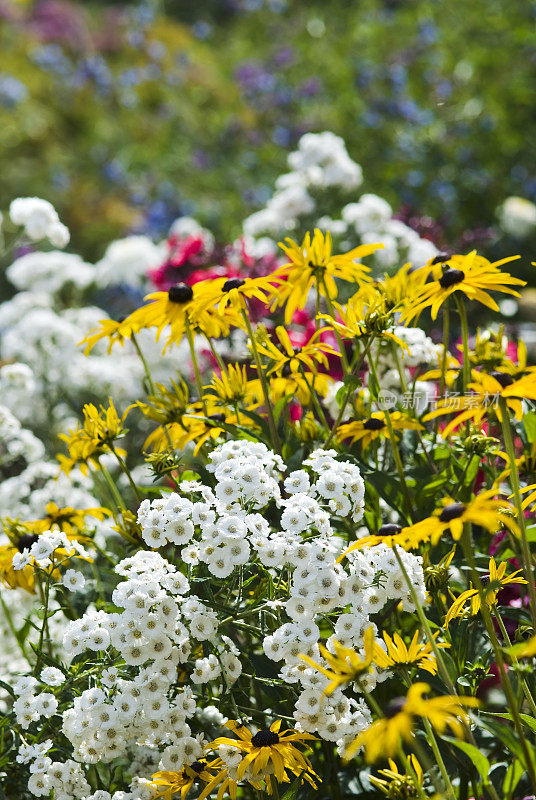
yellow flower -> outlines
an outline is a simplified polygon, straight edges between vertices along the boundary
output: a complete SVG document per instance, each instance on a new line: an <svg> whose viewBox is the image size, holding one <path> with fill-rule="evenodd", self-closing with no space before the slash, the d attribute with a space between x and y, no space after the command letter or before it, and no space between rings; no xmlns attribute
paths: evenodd
<svg viewBox="0 0 536 800"><path fill-rule="evenodd" d="M328 314L319 314L318 317L328 322L328 326L336 331L342 339L354 340L373 336L377 339L386 339L391 341L411 355L408 345L391 331L394 326L394 314L398 307L391 305L382 289L382 284L376 285L365 285L355 294L350 298L345 306L336 302L332 304L337 311L339 320Z"/></svg>
<svg viewBox="0 0 536 800"><path fill-rule="evenodd" d="M203 760L196 761L189 765L185 765L180 772L168 771L160 771L153 774L151 780L151 788L155 790L154 798L164 798L164 800L172 800L173 796L179 794L181 800L185 799L194 785L201 781L210 784L213 782L215 775L208 770L217 769L222 766L222 762L218 758L208 763ZM202 792L199 796L199 798L208 796Z"/></svg>
<svg viewBox="0 0 536 800"><path fill-rule="evenodd" d="M288 237L285 244L279 244L291 261L274 273L286 280L273 294L272 311L286 304L285 313L285 324L289 325L296 309L304 309L310 289L315 286L320 295L333 299L337 297L338 292L336 278L351 282L368 281L369 268L355 261L383 247L382 244L363 245L341 255L332 255L332 240L329 232L324 236L320 230L315 229L313 239L307 232L301 246Z"/></svg>
<svg viewBox="0 0 536 800"><path fill-rule="evenodd" d="M263 303L267 303L272 294L276 289L275 287L281 280L276 271L268 276L256 278L218 278L203 282L208 284L203 296L198 300L194 300L194 306L203 311L210 307L214 307L220 315L230 309L235 312L238 326L243 327L244 325L238 313L248 310L246 300L254 298Z"/></svg>
<svg viewBox="0 0 536 800"><path fill-rule="evenodd" d="M223 403L232 404L240 402L252 409L260 405L259 392L257 387L258 381L252 380L248 380L246 367L238 364L230 364L223 370L219 376L214 373L211 378L211 382L208 386L204 387L209 395L214 395L217 399Z"/></svg>
<svg viewBox="0 0 536 800"><path fill-rule="evenodd" d="M12 563L14 555L22 551L23 547L20 549L11 543L0 546L0 579L4 585L12 589L21 588L31 594L35 592L34 570L31 564L26 565L22 570L15 570Z"/></svg>
<svg viewBox="0 0 536 800"><path fill-rule="evenodd" d="M411 686L406 697L396 698L386 707L385 716L377 720L367 729L359 734L349 746L344 756L347 761L363 746L365 750L365 758L368 763L373 763L381 758L392 757L396 755L402 740L411 743L414 729L419 719L427 719L438 734L442 734L448 727L457 738L464 738L464 730L463 723L468 723L469 719L464 707L475 707L479 705L477 698L448 695L426 699L423 695L431 690L427 683L416 683Z"/></svg>
<svg viewBox="0 0 536 800"><path fill-rule="evenodd" d="M374 642L373 653L373 659L375 664L383 669L395 669L400 667L411 668L420 668L427 671L434 676L437 672L437 664L436 659L432 652L432 645L428 642L419 643L419 631L416 630L408 647L396 631L392 638L384 631L382 635L386 646L386 650L382 648L378 642ZM449 643L437 643L437 647L450 647Z"/></svg>
<svg viewBox="0 0 536 800"><path fill-rule="evenodd" d="M333 382L332 378L324 373L320 373L314 374L310 372L305 372L279 376L271 376L269 383L271 401L275 406L282 397L295 397L302 406L309 406L312 401L311 390L313 386L316 393L322 397L326 396L330 386ZM258 380L258 392L262 391Z"/></svg>
<svg viewBox="0 0 536 800"><path fill-rule="evenodd" d="M212 281L206 280L197 283L192 287L184 283L179 283L166 291L154 292L144 298L148 303L132 312L122 323L113 323L109 320L101 320L101 328L90 332L81 343L87 343L86 354L100 338L110 338L110 349L116 341L123 344L126 339L146 328L156 328L156 340L169 325L169 333L164 350L172 344L179 344L185 334L186 326L190 326L192 334L198 332L212 338L228 335L231 325L241 325L241 319L231 312L220 314L214 308L201 307L201 302L207 298Z"/></svg>
<svg viewBox="0 0 536 800"><path fill-rule="evenodd" d="M381 437L389 439L391 438L389 429L387 425L384 412L380 411L372 413L368 419L364 420L358 420L340 425L337 429L336 438L341 442L349 438L352 444L359 441L364 451L373 441ZM419 423L401 412L395 411L390 414L391 423L396 437L396 431L411 430L418 430L423 428Z"/></svg>
<svg viewBox="0 0 536 800"><path fill-rule="evenodd" d="M288 773L299 775L315 789L319 779L312 769L310 762L296 746L316 739L312 735L289 729L281 731L281 721L276 721L268 728L260 730L253 734L246 727L231 720L225 724L238 738L219 737L206 747L210 750L216 749L221 745L231 746L241 751L244 755L237 768L237 780L247 780L255 786L273 774L278 783L291 782ZM267 787L270 794L268 783Z"/></svg>
<svg viewBox="0 0 536 800"><path fill-rule="evenodd" d="M306 655L300 655L301 659L320 672L331 681L324 690L324 695L329 696L340 686L354 681L361 675L371 671L371 666L373 659L374 631L371 625L366 631L363 639L364 657L362 658L354 649L343 646L337 640L333 640L333 647L336 653L331 653L324 645L319 644L320 653L327 663L329 668L321 665Z"/></svg>
<svg viewBox="0 0 536 800"><path fill-rule="evenodd" d="M459 503L448 497L442 499L442 508L437 509L432 516L407 528L407 535L415 541L430 541L434 546L444 533L449 530L454 540L459 540L463 531L464 523L471 523L485 529L490 533L494 533L502 527L506 527L517 537L520 533L519 528L513 516L515 512L511 504L502 499L494 499L497 492L494 488L482 493L466 504Z"/></svg>
<svg viewBox="0 0 536 800"><path fill-rule="evenodd" d="M112 512L108 509L103 507L98 507L83 509L77 509L70 507L58 507L53 501L46 505L46 515L41 519L24 523L36 533L41 533L48 530L59 530L65 532L68 537L76 539L87 538L79 535L81 530L85 527L85 518L89 516L102 521L106 516L112 516Z"/></svg>
<svg viewBox="0 0 536 800"><path fill-rule="evenodd" d="M432 319L436 319L440 307L451 295L458 292L463 294L470 300L478 301L490 309L498 311L498 305L488 292L495 291L519 297L519 293L510 286L523 286L526 282L500 271L499 267L520 257L518 256L508 257L493 263L473 251L467 255L456 254L442 260L434 259L421 269L428 280L408 303L409 307L404 316L406 323L415 318L426 308L430 307Z"/></svg>
<svg viewBox="0 0 536 800"><path fill-rule="evenodd" d="M469 383L467 387L473 394L447 398L438 402L435 410L424 416L424 422L438 417L458 412L456 417L446 426L442 433L444 439L460 424L471 419L476 425L480 424L491 408L492 408L499 421L503 420L498 398L502 398L518 420L522 420L523 412L522 399L536 400L536 373L532 372L517 380L507 373L495 371L488 374L472 371L473 381Z"/></svg>
<svg viewBox="0 0 536 800"><path fill-rule="evenodd" d="M378 789L391 800L404 800L418 796L418 787L422 788L424 777L422 768L414 754L409 754L408 759L411 765L414 774L408 773L400 773L396 764L392 759L388 759L389 769L378 770L378 774L383 777L381 778L372 775L369 776L369 781L374 787Z"/></svg>
<svg viewBox="0 0 536 800"><path fill-rule="evenodd" d="M69 430L69 434L60 434L60 438L65 441L69 452L69 457L58 455L62 470L68 474L74 466L78 464L83 472L87 472L87 463L98 465L98 458L112 446L114 441L124 435L123 423L130 409L127 409L120 418L110 397L108 409L100 405L100 411L92 404L86 404L83 409L84 421L82 426L74 430ZM124 450L115 449L122 456L126 455Z"/></svg>
<svg viewBox="0 0 536 800"><path fill-rule="evenodd" d="M491 610L497 602L497 596L500 590L506 586L512 584L525 584L528 582L522 577L520 577L521 570L518 570L508 576L505 575L507 562L503 561L497 569L495 559L491 558L489 562L489 582L484 586L485 592L485 602ZM461 616L464 612L464 607L467 601L470 600L470 611L471 615L475 615L480 611L482 601L480 593L478 589L470 588L459 595L450 608L445 618L445 628L455 618Z"/></svg>
<svg viewBox="0 0 536 800"><path fill-rule="evenodd" d="M318 340L321 331L316 331L311 337L308 342L301 347L294 348L286 329L282 326L278 326L274 331L280 343L282 350L277 347L270 339L266 338L263 342L257 344L258 351L272 360L275 364L267 370L267 375L276 374L280 376L298 372L303 369L309 370L314 374L318 373L316 365L320 364L328 370L329 364L326 354L341 356L330 344Z"/></svg>

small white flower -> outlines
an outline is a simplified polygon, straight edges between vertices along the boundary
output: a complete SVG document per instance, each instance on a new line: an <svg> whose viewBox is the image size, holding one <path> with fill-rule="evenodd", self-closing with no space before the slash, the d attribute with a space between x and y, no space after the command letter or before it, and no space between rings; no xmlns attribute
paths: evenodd
<svg viewBox="0 0 536 800"><path fill-rule="evenodd" d="M71 591L78 591L84 588L85 584L85 578L81 572L73 569L68 569L65 573L61 581L64 587Z"/></svg>

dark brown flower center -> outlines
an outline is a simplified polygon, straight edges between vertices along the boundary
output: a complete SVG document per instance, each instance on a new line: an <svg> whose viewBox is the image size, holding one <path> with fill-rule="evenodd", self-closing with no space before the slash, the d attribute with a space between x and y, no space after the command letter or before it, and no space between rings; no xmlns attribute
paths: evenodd
<svg viewBox="0 0 536 800"><path fill-rule="evenodd" d="M446 506L442 511L438 519L442 522L449 522L457 518L461 517L466 509L466 505L459 503L454 503Z"/></svg>
<svg viewBox="0 0 536 800"><path fill-rule="evenodd" d="M190 768L198 774L202 772L206 765L203 762L199 761L194 761L190 766Z"/></svg>
<svg viewBox="0 0 536 800"><path fill-rule="evenodd" d="M380 430L385 427L385 421L377 418L371 418L364 422L363 427L367 430L375 431Z"/></svg>
<svg viewBox="0 0 536 800"><path fill-rule="evenodd" d="M23 534L18 540L16 545L18 550L22 553L24 549L30 549L34 543L38 541L38 534Z"/></svg>
<svg viewBox="0 0 536 800"><path fill-rule="evenodd" d="M209 419L215 422L224 422L225 420L225 414L221 413L214 413L216 414L209 415L208 419Z"/></svg>
<svg viewBox="0 0 536 800"><path fill-rule="evenodd" d="M450 256L451 255L444 253L442 253L437 255L437 256L433 258L431 264L434 265L447 262L449 260Z"/></svg>
<svg viewBox="0 0 536 800"><path fill-rule="evenodd" d="M262 729L257 732L252 738L252 743L254 747L262 747L271 746L277 744L280 740L278 734L274 732L269 729Z"/></svg>
<svg viewBox="0 0 536 800"><path fill-rule="evenodd" d="M402 528L401 526L394 523L387 523L382 525L378 531L378 536L390 536L395 535L401 532Z"/></svg>
<svg viewBox="0 0 536 800"><path fill-rule="evenodd" d="M242 279L238 278L231 278L226 281L223 286L222 289L223 292L228 292L234 289L240 288L246 282Z"/></svg>
<svg viewBox="0 0 536 800"><path fill-rule="evenodd" d="M193 299L193 290L189 285L183 282L181 282L169 288L168 297L171 302L179 304L183 304L189 302Z"/></svg>
<svg viewBox="0 0 536 800"><path fill-rule="evenodd" d="M513 377L507 373L502 372L498 371L493 371L489 373L490 377L494 378L501 386L502 388L506 388L508 386L513 385L514 381Z"/></svg>
<svg viewBox="0 0 536 800"><path fill-rule="evenodd" d="M439 280L440 285L444 290L464 280L466 274L461 270L457 269L449 268L443 274Z"/></svg>
<svg viewBox="0 0 536 800"><path fill-rule="evenodd" d="M402 711L405 706L407 701L405 697L397 697L390 701L386 707L384 713L385 718L390 719L392 718Z"/></svg>

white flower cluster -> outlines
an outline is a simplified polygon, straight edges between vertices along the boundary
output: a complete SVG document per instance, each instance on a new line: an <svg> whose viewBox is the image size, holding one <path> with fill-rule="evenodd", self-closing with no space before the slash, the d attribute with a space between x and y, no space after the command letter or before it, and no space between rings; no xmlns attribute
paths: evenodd
<svg viewBox="0 0 536 800"><path fill-rule="evenodd" d="M94 280L100 288L115 284L124 284L144 287L148 284L147 277L148 270L158 267L165 257L165 246L161 244L156 244L147 236L137 235L127 237L111 242L108 246L103 257L95 266Z"/></svg>
<svg viewBox="0 0 536 800"><path fill-rule="evenodd" d="M504 232L517 239L524 239L532 235L536 230L536 205L528 199L516 196L512 196L507 198L498 210L498 215L501 226Z"/></svg>
<svg viewBox="0 0 536 800"><path fill-rule="evenodd" d="M56 553L55 566L63 563L66 558L74 556L82 558L89 558L85 549L77 540L70 540L63 531L55 531L49 530L41 533L29 548L24 548L13 556L12 564L15 570L20 570L29 564L33 563L42 569L49 567L53 562L52 556Z"/></svg>
<svg viewBox="0 0 536 800"><path fill-rule="evenodd" d="M70 237L67 227L60 222L58 215L51 203L43 199L35 197L28 197L24 198L17 198L11 202L9 212L11 221L16 225L24 226L25 234L35 242L46 238L56 247L63 248L68 244Z"/></svg>
<svg viewBox="0 0 536 800"><path fill-rule="evenodd" d="M250 239L267 235L279 237L287 231L299 230L305 218L316 214L316 195L321 189L336 188L345 193L355 192L362 183L362 168L351 159L341 138L330 132L307 133L300 139L297 150L289 155L288 163L292 171L277 178L275 192L264 208L249 216L243 223L244 234ZM416 266L421 266L438 253L433 243L419 236L417 232L399 220L393 218L393 210L387 201L375 194L365 193L358 200L333 209L332 216L317 216L316 226L329 231L341 239L341 246L348 249L360 244L382 243L384 247L373 255L379 269L388 269L400 264L401 260L408 260ZM326 205L323 197L322 208Z"/></svg>
<svg viewBox="0 0 536 800"><path fill-rule="evenodd" d="M17 418L4 406L0 406L0 479L5 479L18 474L30 463L44 457L44 447L41 441L30 431L22 427ZM0 371L0 383L1 381L1 369Z"/></svg>
<svg viewBox="0 0 536 800"><path fill-rule="evenodd" d="M78 255L63 252L58 250L48 252L34 252L28 253L18 258L7 268L6 273L8 280L19 290L30 290L34 292L45 292L51 294L57 293L67 285L71 284L79 290L85 289L93 283L95 276L94 267L86 262Z"/></svg>

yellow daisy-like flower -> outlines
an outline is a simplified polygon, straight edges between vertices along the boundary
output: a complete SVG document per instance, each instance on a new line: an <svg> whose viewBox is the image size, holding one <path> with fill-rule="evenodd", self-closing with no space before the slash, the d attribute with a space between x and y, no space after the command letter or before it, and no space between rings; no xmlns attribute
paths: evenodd
<svg viewBox="0 0 536 800"><path fill-rule="evenodd" d="M336 302L332 303L338 314L338 319L328 314L317 315L328 323L328 328L334 329L342 339L353 340L372 337L391 341L411 355L408 345L392 332L394 325L394 313L397 309L390 304L380 285L366 285L350 298L345 306Z"/></svg>
<svg viewBox="0 0 536 800"><path fill-rule="evenodd" d="M231 404L242 402L250 408L260 405L260 398L258 381L248 379L246 367L238 364L230 364L222 371L220 375L213 374L209 385L204 387L208 394L213 394L220 402Z"/></svg>
<svg viewBox="0 0 536 800"><path fill-rule="evenodd" d="M101 406L99 411L93 404L86 404L83 409L84 420L83 425L74 430L69 430L68 434L60 434L59 438L65 441L70 456L58 455L62 470L68 474L75 465L79 465L82 472L87 472L88 462L98 466L98 458L112 446L114 441L122 436L126 432L123 426L124 421L130 409L129 407L120 418L110 397L108 408ZM122 456L126 455L124 451L117 448L116 452Z"/></svg>
<svg viewBox="0 0 536 800"><path fill-rule="evenodd" d="M211 751L222 745L231 746L241 751L244 755L237 768L237 780L247 780L254 785L264 780L270 775L274 775L278 783L291 782L287 773L299 775L315 789L319 780L306 756L297 747L316 738L312 735L289 729L281 731L281 721L276 721L268 728L260 730L253 734L248 728L231 720L225 724L238 738L219 737L206 747ZM270 786L268 782L267 788L270 794Z"/></svg>
<svg viewBox="0 0 536 800"><path fill-rule="evenodd" d="M521 420L523 416L522 399L536 400L536 373L532 372L515 381L509 373L494 371L488 374L472 370L473 381L468 384L467 389L472 391L471 395L456 396L444 399L438 402L435 410L429 413L424 418L424 422L438 417L457 412L457 416L448 424L442 432L443 439L448 437L451 432L462 423L472 419L475 425L479 425L492 408L499 421L502 421L502 414L499 403L500 398L504 399L507 406L514 414L517 420Z"/></svg>
<svg viewBox="0 0 536 800"><path fill-rule="evenodd" d="M364 657L360 656L354 649L343 646L337 640L333 640L334 654L323 645L319 644L320 653L329 666L323 666L306 655L301 654L300 658L328 678L330 682L323 691L326 696L330 696L338 687L356 680L360 675L370 672L373 659L374 645L374 631L371 625L366 631L363 640Z"/></svg>
<svg viewBox="0 0 536 800"><path fill-rule="evenodd" d="M491 489L482 493L466 504L456 502L450 497L442 499L442 507L436 510L432 516L405 529L406 538L414 543L428 541L435 545L444 533L449 531L453 539L457 541L461 537L465 523L471 523L484 529L493 534L502 527L506 527L516 536L520 536L520 531L514 517L515 513L513 506L505 500L496 498L497 489Z"/></svg>
<svg viewBox="0 0 536 800"><path fill-rule="evenodd" d="M48 530L59 530L64 532L69 538L78 539L88 537L82 537L78 534L85 526L85 518L89 516L102 521L107 516L112 516L112 512L108 509L104 507L98 507L83 509L76 509L72 507L58 507L56 503L51 502L46 505L46 514L42 519L26 522L25 525L36 533L41 533Z"/></svg>
<svg viewBox="0 0 536 800"><path fill-rule="evenodd" d="M208 763L203 760L198 760L189 765L185 765L180 772L168 771L160 771L153 774L151 780L151 787L155 792L154 799L163 798L165 800L172 800L173 796L179 795L181 800L185 800L193 786L203 781L207 784L212 784L215 776L210 770L221 768L222 763L218 758ZM197 799L199 800L208 796L203 790Z"/></svg>
<svg viewBox="0 0 536 800"><path fill-rule="evenodd" d="M341 442L350 438L352 444L359 441L364 451L373 441L379 438L391 438L384 411L373 412L367 420L357 420L340 425L337 429L336 438ZM418 430L422 429L422 425L401 412L395 411L390 414L391 424L396 437L396 431L413 430Z"/></svg>
<svg viewBox="0 0 536 800"><path fill-rule="evenodd" d="M239 314L247 310L247 300L254 298L263 303L267 303L273 292L277 291L276 286L281 280L277 271L267 276L255 278L218 278L203 282L208 284L204 296L200 297L199 301L195 300L194 305L202 311L210 307L215 308L220 315L230 309L235 312L239 327L244 327Z"/></svg>
<svg viewBox="0 0 536 800"><path fill-rule="evenodd" d="M384 247L381 244L362 245L342 255L332 255L332 240L329 232L324 235L319 229L315 229L312 240L309 231L305 236L301 246L289 238L285 240L288 244L278 243L289 259L288 263L274 273L286 280L272 295L272 310L285 305L285 324L290 324L295 310L304 308L311 288L315 286L320 295L333 299L337 297L338 291L336 278L351 282L368 281L369 268L356 261Z"/></svg>
<svg viewBox="0 0 536 800"><path fill-rule="evenodd" d="M21 588L32 595L35 591L34 569L31 564L26 565L23 569L15 570L13 566L13 558L18 552L22 552L23 547L20 549L12 543L0 546L0 579L5 586L11 589ZM29 542L28 546L32 546Z"/></svg>
<svg viewBox="0 0 536 800"><path fill-rule="evenodd" d="M458 292L463 294L470 300L478 301L490 309L498 311L498 305L490 295L489 291L501 292L518 297L519 293L510 287L515 286L525 286L526 282L501 271L499 267L520 257L511 256L492 263L487 259L476 254L476 250L466 255L459 254L446 257L437 257L420 269L428 280L410 300L408 309L404 315L405 321L409 322L418 316L425 309L430 307L432 320L436 320L439 309L450 296Z"/></svg>
<svg viewBox="0 0 536 800"><path fill-rule="evenodd" d="M303 406L309 406L312 402L312 397L311 390L313 386L316 393L322 397L326 396L333 379L325 373L320 373L314 374L306 371L303 373L292 373L288 375L276 376L272 375L269 380L270 397L274 406L278 401L284 397L294 397ZM258 392L261 392L260 381L258 383Z"/></svg>
<svg viewBox="0 0 536 800"><path fill-rule="evenodd" d="M169 325L169 333L164 350L172 344L179 344L185 334L187 324L193 334L197 332L212 338L229 335L231 326L241 326L241 318L231 311L219 313L213 308L203 305L203 301L209 296L213 281L205 280L190 286L185 283L178 283L167 291L153 292L144 298L148 302L133 312L120 323L114 323L110 320L101 320L101 328L90 332L81 343L86 343L86 353L102 338L110 338L110 349L115 342L122 343L143 329L152 328L156 329L156 340Z"/></svg>
<svg viewBox="0 0 536 800"><path fill-rule="evenodd" d="M294 347L286 330L283 326L279 326L274 330L282 349L278 348L268 337L261 343L256 344L258 351L272 360L274 364L267 370L267 375L275 374L281 376L299 372L302 369L310 370L313 374L317 374L317 363L328 369L329 365L327 354L341 356L330 344L318 340L321 332L317 331L312 335L308 342L301 347Z"/></svg>
<svg viewBox="0 0 536 800"><path fill-rule="evenodd" d="M480 704L476 698L448 695L425 699L424 695L430 691L430 686L425 683L416 683L411 686L406 697L396 698L386 707L385 716L377 720L367 729L359 734L350 745L345 754L345 760L349 760L361 747L365 747L365 758L368 763L396 755L402 740L411 742L416 724L421 719L427 719L438 734L442 734L448 727L457 738L464 738L464 725L470 721L465 707L476 707Z"/></svg>
<svg viewBox="0 0 536 800"><path fill-rule="evenodd" d="M375 664L383 669L412 668L421 668L434 676L437 672L437 662L429 642L419 642L419 630L415 632L408 647L399 634L395 632L392 638L384 631L382 635L387 649L383 649L379 643L375 641L373 648L373 660ZM437 643L438 647L450 647L449 643Z"/></svg>
<svg viewBox="0 0 536 800"><path fill-rule="evenodd" d="M495 559L491 558L489 562L489 581L485 585L485 602L491 610L497 602L497 596L500 590L506 586L512 584L525 584L528 582L524 578L520 576L521 570L518 570L508 576L505 575L508 562L504 561L497 567ZM471 588L460 594L451 606L445 618L445 628L455 618L463 615L467 601L470 601L470 612L473 616L477 614L481 608L482 600L479 589Z"/></svg>
<svg viewBox="0 0 536 800"><path fill-rule="evenodd" d="M371 784L392 800L397 799L417 797L419 786L422 790L424 779L424 774L421 766L415 755L411 753L407 758L413 770L413 774L399 772L397 765L392 759L388 759L389 769L378 770L378 774L380 778L371 774L368 779Z"/></svg>

